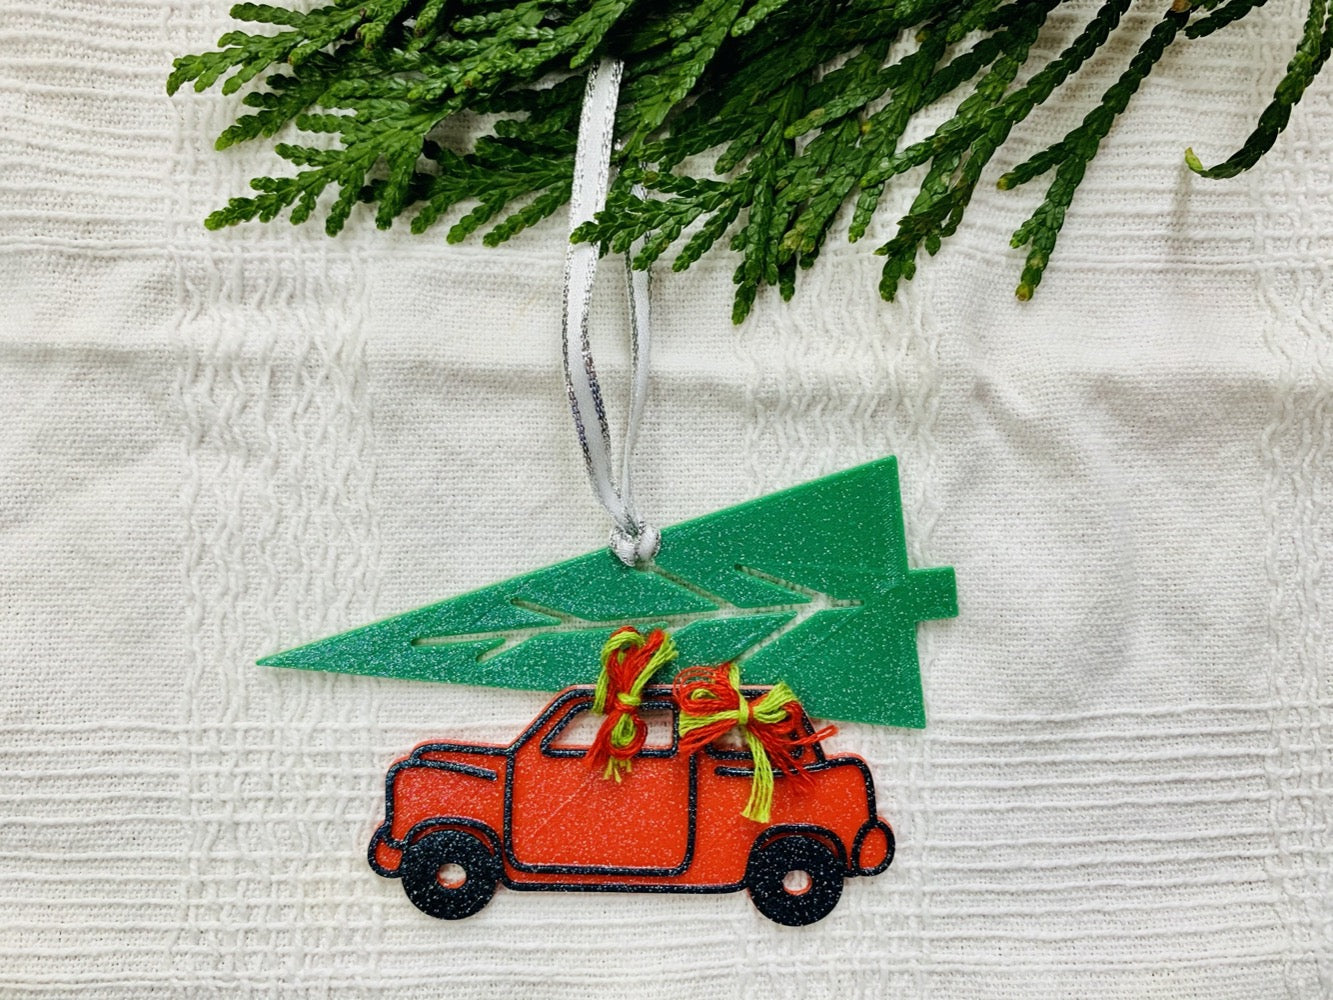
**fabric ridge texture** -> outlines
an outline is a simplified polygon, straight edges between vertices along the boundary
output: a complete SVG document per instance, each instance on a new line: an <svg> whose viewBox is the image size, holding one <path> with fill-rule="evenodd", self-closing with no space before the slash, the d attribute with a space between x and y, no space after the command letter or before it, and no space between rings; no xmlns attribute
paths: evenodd
<svg viewBox="0 0 1333 1000"><path fill-rule="evenodd" d="M542 695L257 668L257 657L588 551L608 537L568 416L559 360L563 217L495 250L353 221L337 239L280 221L209 234L200 221L255 175L284 169L264 147L213 151L234 99L163 91L172 56L207 48L228 26L227 1L13 2L0 6L0 574L0 997L644 997L1290 998L1333 997L1333 571L1333 176L1333 75L1317 79L1269 158L1235 182L1201 182L1182 165L1185 145L1216 161L1238 146L1269 97L1300 31L1301 11L1273 4L1211 40L1174 46L1110 136L1076 199L1052 264L1032 303L1012 300L1022 259L1007 244L1038 192L979 190L960 231L891 305L878 300L873 236L893 233L893 204L861 244L831 243L788 305L764 296L743 328L729 325L732 260L721 253L654 282L654 374L636 458L636 496L644 515L664 526L890 453L899 456L912 565L956 567L961 616L919 629L928 727L921 732L843 725L837 745L868 760L899 850L888 873L849 884L833 915L801 931L770 924L741 896L499 893L483 913L455 924L427 919L364 861L390 762L427 738L504 742L542 708ZM1127 18L1125 37L1017 132L993 175L1076 125L1161 12L1147 7ZM597 283L591 329L608 404L619 426L627 377L624 290L616 274ZM1041 51L1056 53L1093 9L1081 3L1058 10Z"/></svg>

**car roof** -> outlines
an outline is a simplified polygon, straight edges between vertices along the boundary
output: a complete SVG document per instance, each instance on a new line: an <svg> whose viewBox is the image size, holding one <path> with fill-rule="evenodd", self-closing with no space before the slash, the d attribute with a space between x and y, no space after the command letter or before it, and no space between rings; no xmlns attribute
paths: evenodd
<svg viewBox="0 0 1333 1000"><path fill-rule="evenodd" d="M565 706L577 701L589 700L594 696L596 689L595 685L587 684L568 687L557 694L509 746L516 747L527 740ZM672 702L672 686L656 684L645 687L640 695L644 700ZM754 686L742 686L741 692L748 699L756 698L772 688L768 685Z"/></svg>

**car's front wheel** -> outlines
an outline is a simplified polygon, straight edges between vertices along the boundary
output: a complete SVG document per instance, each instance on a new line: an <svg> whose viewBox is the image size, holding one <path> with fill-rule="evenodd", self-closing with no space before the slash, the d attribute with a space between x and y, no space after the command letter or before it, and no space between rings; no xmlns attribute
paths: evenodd
<svg viewBox="0 0 1333 1000"><path fill-rule="evenodd" d="M842 893L844 874L837 855L829 846L814 838L791 833L756 847L752 852L747 868L746 885L753 903L762 914L775 922L789 926L801 926L813 923L828 915L836 906Z"/></svg>
<svg viewBox="0 0 1333 1000"><path fill-rule="evenodd" d="M462 830L444 830L431 833L407 847L404 851L400 870L404 889L409 899L418 909L431 916L444 919L461 919L475 914L489 902L493 895L501 874L499 859L480 838Z"/></svg>

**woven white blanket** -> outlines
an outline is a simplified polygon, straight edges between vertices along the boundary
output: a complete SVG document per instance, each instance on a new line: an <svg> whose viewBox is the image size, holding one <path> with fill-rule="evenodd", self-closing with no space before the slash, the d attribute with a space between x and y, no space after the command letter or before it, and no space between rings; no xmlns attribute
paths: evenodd
<svg viewBox="0 0 1333 1000"><path fill-rule="evenodd" d="M564 407L558 343L563 224L559 219L498 251L376 229L360 214L337 240L283 223L208 234L200 220L274 160L263 150L211 150L235 104L215 95L164 95L171 56L208 47L227 26L226 0L11 0L0 6L0 746L0 995L8 997L616 997L1311 998L1333 996L1333 574L1324 570L1333 537L1333 132L1333 75L1318 80L1269 159L1236 182L1201 182L1183 168L1185 144L1214 161L1239 144L1269 96L1300 30L1301 4L1274 4L1218 38L1174 48L1113 133L1078 196L1047 278L1029 305L1011 298L1022 258L1006 242L1038 193L979 191L961 232L892 306L877 299L874 242L829 248L788 307L766 296L743 328L729 326L730 260L721 256L656 282L654 386L639 461L642 507L663 525L887 454L899 455L912 563L957 567L961 617L920 628L929 728L919 732L844 725L838 743L870 760L901 853L884 876L851 882L832 917L800 931L766 922L742 895L660 896L501 892L479 916L451 924L426 918L364 863L388 764L422 738L507 739L543 705L542 695L255 668L255 657L595 548L607 537ZM1149 3L1128 21L1130 36L1017 133L1004 165L1064 134L1113 77L1162 6ZM619 287L598 289L609 384L624 382ZM1042 50L1055 52L1090 10L1059 15Z"/></svg>

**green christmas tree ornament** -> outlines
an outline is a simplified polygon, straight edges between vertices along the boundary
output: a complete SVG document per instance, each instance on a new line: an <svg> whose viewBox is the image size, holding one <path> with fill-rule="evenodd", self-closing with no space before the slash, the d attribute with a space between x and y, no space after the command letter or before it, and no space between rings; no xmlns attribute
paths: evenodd
<svg viewBox="0 0 1333 1000"><path fill-rule="evenodd" d="M650 892L748 890L762 913L792 927L813 923L833 909L847 877L878 874L893 860L894 833L877 811L873 781L864 760L823 749L834 727L815 728L810 717L921 728L926 719L916 641L918 623L958 613L953 570L909 568L896 460L886 458L661 530L643 517L632 490L633 455L649 387L651 328L645 271L626 266L631 367L624 438L616 461L589 337L589 309L600 250L572 237L604 211L612 182L619 106L627 63L604 54L587 73L573 152L562 304L563 387L592 490L612 522L607 548L264 659L260 665L562 693L510 744L425 743L386 773L385 819L368 848L370 864L378 874L401 879L410 901L432 916L456 920L477 912L500 883L516 887ZM812 880L805 888L788 887L786 877L799 870ZM579 731L593 717L596 737Z"/></svg>
<svg viewBox="0 0 1333 1000"><path fill-rule="evenodd" d="M925 724L916 641L917 623L958 614L954 574L951 568L912 569L908 567L896 459L886 458L663 529L657 557L642 568L626 565L607 548L261 660L261 665L429 681L551 691L595 680L599 651L613 630L625 625L669 628L680 650L672 671L685 666L739 661L748 684L788 683L813 715L829 719L919 728Z"/></svg>

